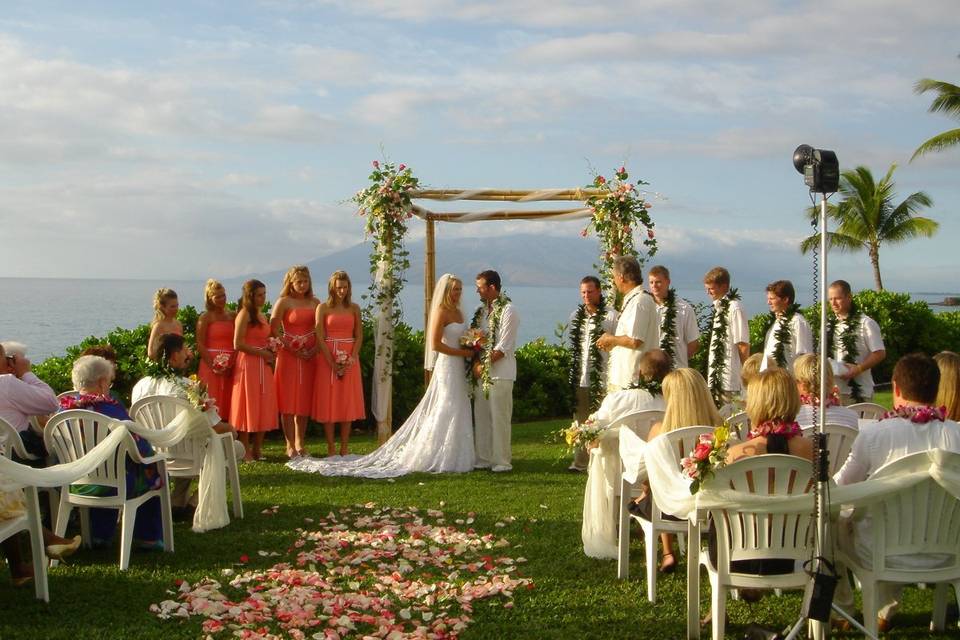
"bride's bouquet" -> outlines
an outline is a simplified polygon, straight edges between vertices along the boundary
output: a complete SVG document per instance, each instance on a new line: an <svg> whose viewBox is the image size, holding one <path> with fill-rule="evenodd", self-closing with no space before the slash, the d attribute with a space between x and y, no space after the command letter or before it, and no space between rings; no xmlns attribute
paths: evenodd
<svg viewBox="0 0 960 640"><path fill-rule="evenodd" d="M471 349L477 353L481 351L484 343L486 339L486 335L484 331L478 328L470 328L463 333L459 340L459 344L465 348Z"/></svg>

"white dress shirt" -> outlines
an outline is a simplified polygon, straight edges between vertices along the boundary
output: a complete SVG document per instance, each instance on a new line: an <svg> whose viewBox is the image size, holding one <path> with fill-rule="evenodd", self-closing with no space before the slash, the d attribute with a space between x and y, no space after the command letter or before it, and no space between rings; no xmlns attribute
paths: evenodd
<svg viewBox="0 0 960 640"><path fill-rule="evenodd" d="M885 348L878 322L861 313L859 327L853 329L857 332L856 339L857 356L856 363L861 365L874 351L885 350ZM842 362L845 354L843 350L841 337L847 328L846 321L838 318L834 340L834 353L830 355L836 360ZM864 399L873 397L874 385L871 370L867 369L854 378L859 385ZM841 394L847 395L851 393L848 381L836 377L836 382Z"/></svg>
<svg viewBox="0 0 960 640"><path fill-rule="evenodd" d="M792 371L793 361L800 355L813 352L812 334L808 322L798 310L790 320L789 325L791 337L791 343L785 346L784 352L786 369ZM781 315L776 319L767 332L765 340L764 355L769 361L774 362L774 353L777 341L774 337L777 329L785 322L785 316Z"/></svg>
<svg viewBox="0 0 960 640"><path fill-rule="evenodd" d="M616 329L618 314L614 309L608 309L603 318L598 318L597 314L591 315L587 313L581 333L580 345L573 348L579 348L581 356L579 378L579 386L585 388L590 387L589 372L591 341L591 334L598 320L601 324L601 331L613 334ZM607 372L607 365L609 354L605 351L599 349L600 359L601 382L605 387ZM572 327L579 311L574 311L570 317L568 327Z"/></svg>
<svg viewBox="0 0 960 640"><path fill-rule="evenodd" d="M688 367L688 362L687 348L689 343L699 339L699 330L695 314L691 305L679 297L675 297L675 304L676 314L674 322L675 328L674 360L671 366L675 369ZM662 304L656 304L656 310L658 315L657 330L658 328L657 345L660 345L663 333L663 324L667 309L666 303Z"/></svg>
<svg viewBox="0 0 960 640"><path fill-rule="evenodd" d="M25 431L29 426L29 420L31 416L49 415L59 410L59 404L56 396L51 387L42 381L34 373L27 371L21 379L12 374L0 374L0 417L7 421L19 432Z"/></svg>
<svg viewBox="0 0 960 640"><path fill-rule="evenodd" d="M512 304L508 303L503 307L497 332L497 340L492 349L501 352L505 355L491 365L491 379L515 380L517 371L515 353L517 336L519 325L519 316ZM479 328L489 334L489 317L490 313L485 304L480 306L481 312Z"/></svg>
<svg viewBox="0 0 960 640"><path fill-rule="evenodd" d="M613 386L624 389L637 381L639 362L646 351L659 348L658 340L659 332L656 309L652 296L645 293L639 285L625 295L622 310L618 319L614 336L628 336L642 341L641 348L635 349L619 346L611 348L608 364L608 387Z"/></svg>
<svg viewBox="0 0 960 640"><path fill-rule="evenodd" d="M725 352L725 367L722 384L722 391L735 392L740 391L742 387L741 374L741 360L737 343L750 344L748 319L744 313L741 303L737 300L731 300L728 308L726 336L712 335L708 353L709 366L707 379L709 382L713 368L714 340L723 340ZM714 300L713 305L715 310L714 319L714 327L719 324L719 312L720 300Z"/></svg>
<svg viewBox="0 0 960 640"><path fill-rule="evenodd" d="M186 390L172 379L168 378L147 376L141 379L136 383L131 392L131 404L135 403L141 398L155 395L175 397L188 400ZM208 418L212 427L222 422L217 409L213 407L204 411ZM183 384L190 384L186 378L180 378Z"/></svg>
<svg viewBox="0 0 960 640"><path fill-rule="evenodd" d="M606 428L620 418L629 414L647 410L658 410L665 411L665 403L662 395L654 396L644 389L623 389L606 395L597 411L589 417L596 422L598 427Z"/></svg>

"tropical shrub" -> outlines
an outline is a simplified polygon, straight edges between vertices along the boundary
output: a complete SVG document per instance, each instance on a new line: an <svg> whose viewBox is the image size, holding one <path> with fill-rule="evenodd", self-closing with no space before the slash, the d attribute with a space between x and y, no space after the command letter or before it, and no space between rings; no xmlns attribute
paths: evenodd
<svg viewBox="0 0 960 640"><path fill-rule="evenodd" d="M570 416L573 412L573 403L568 378L568 373L571 362L570 350L565 346L547 343L545 339L541 337L518 348L516 352L517 366L517 377L514 387L513 421L520 422L540 418Z"/></svg>

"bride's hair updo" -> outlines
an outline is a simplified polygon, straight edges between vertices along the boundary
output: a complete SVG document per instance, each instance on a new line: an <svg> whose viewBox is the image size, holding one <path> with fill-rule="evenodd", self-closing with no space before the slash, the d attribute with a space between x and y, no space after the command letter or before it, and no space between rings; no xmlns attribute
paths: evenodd
<svg viewBox="0 0 960 640"><path fill-rule="evenodd" d="M444 289L443 296L440 306L448 310L456 311L459 308L457 303L454 303L451 297L452 291L456 283L462 285L462 281L458 278L454 276L450 276L447 281Z"/></svg>

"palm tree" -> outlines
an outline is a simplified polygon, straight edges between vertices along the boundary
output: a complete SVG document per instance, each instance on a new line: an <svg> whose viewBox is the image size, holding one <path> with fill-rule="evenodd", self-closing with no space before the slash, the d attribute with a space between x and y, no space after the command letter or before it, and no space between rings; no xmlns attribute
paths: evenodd
<svg viewBox="0 0 960 640"><path fill-rule="evenodd" d="M872 264L876 290L883 290L879 266L879 251L881 244L897 244L919 236L932 237L940 225L932 219L915 215L923 208L932 206L932 199L923 191L914 193L898 204L893 203L896 197L892 177L897 165L893 164L881 180L876 183L869 169L862 166L842 172L838 192L844 197L837 205L828 204L827 213L828 220L837 223L837 231L828 233L828 247L851 252L866 249ZM818 232L802 241L801 252L806 253L819 247L820 237ZM813 223L819 218L818 207L810 207L806 213Z"/></svg>
<svg viewBox="0 0 960 640"><path fill-rule="evenodd" d="M941 112L960 120L960 87L949 83L925 78L916 82L914 86L915 93L922 94L928 91L936 91L937 95L928 110L931 113ZM954 129L937 135L920 145L911 158L911 162L918 157L928 152L935 151L941 151L950 147L960 145L960 129Z"/></svg>

